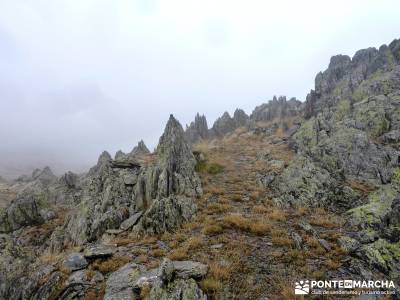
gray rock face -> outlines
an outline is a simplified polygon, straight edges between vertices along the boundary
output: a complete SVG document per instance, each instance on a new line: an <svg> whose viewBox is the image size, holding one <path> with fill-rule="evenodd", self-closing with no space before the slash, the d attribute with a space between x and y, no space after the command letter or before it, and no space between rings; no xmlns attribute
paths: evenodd
<svg viewBox="0 0 400 300"><path fill-rule="evenodd" d="M85 258L81 253L73 253L69 255L68 255L63 262L63 267L68 270L70 271L74 271L84 269L88 264L88 263Z"/></svg>
<svg viewBox="0 0 400 300"><path fill-rule="evenodd" d="M112 256L117 250L116 246L110 245L104 245L98 244L96 245L92 245L86 248L84 252L84 257L88 258L89 259L93 259L103 257L101 258Z"/></svg>
<svg viewBox="0 0 400 300"><path fill-rule="evenodd" d="M120 227L122 230L126 230L129 229L135 225L141 217L142 217L143 213L141 210L140 212L136 213L127 219L125 221L121 223Z"/></svg>
<svg viewBox="0 0 400 300"><path fill-rule="evenodd" d="M207 139L209 136L209 131L207 121L205 116L198 113L197 113L194 121L190 123L190 125L186 127L185 134L187 141L191 144Z"/></svg>
<svg viewBox="0 0 400 300"><path fill-rule="evenodd" d="M400 159L398 132L400 132L400 65L399 56L400 40L395 40L388 46L384 45L378 49L370 48L358 51L353 58L341 55L332 58L327 70L317 75L315 81L315 89L307 96L305 115L307 119L291 137L291 144L298 155L291 165L283 171L279 178L274 180L274 185L277 192L277 202L294 204L300 202L315 206L329 206L335 209L351 209L347 212L348 223L359 230L352 238L346 237L339 241L342 248L362 261L371 270L378 270L395 279L400 268L398 248L399 239L398 218L398 207L396 199L400 186ZM348 185L352 181L363 182L377 189L365 197Z"/></svg>
<svg viewBox="0 0 400 300"><path fill-rule="evenodd" d="M158 269L145 270L144 267L134 264L128 264L112 274L107 281L105 299L109 300L120 299L139 299L140 290L146 287L150 288L150 292L149 299L194 300L206 299L206 297L197 284L194 278L199 279L206 275L207 270L207 266L196 262L187 261L185 262L172 262L168 259L164 259L162 263Z"/></svg>
<svg viewBox="0 0 400 300"><path fill-rule="evenodd" d="M168 197L154 200L150 207L144 214L137 225L132 230L136 232L145 232L151 234L156 234L171 230L180 226L191 219L194 215L197 209L197 208L193 201L189 198L181 196L174 196L172 195Z"/></svg>
<svg viewBox="0 0 400 300"><path fill-rule="evenodd" d="M44 184L49 184L54 182L57 181L57 177L56 177L48 166L46 166L43 170L35 169L37 170L33 171L32 178L33 180L37 180L43 183Z"/></svg>
<svg viewBox="0 0 400 300"><path fill-rule="evenodd" d="M173 264L173 268L175 271L176 276L179 278L185 279L190 278L199 279L203 277L207 274L208 268L208 266L204 264L198 262L188 261L173 261L172 264Z"/></svg>
<svg viewBox="0 0 400 300"><path fill-rule="evenodd" d="M220 137L225 135L228 133L232 132L236 129L236 125L235 121L231 117L228 112L225 112L222 116L215 121L211 130L211 134L214 136Z"/></svg>
<svg viewBox="0 0 400 300"><path fill-rule="evenodd" d="M275 95L272 100L255 108L250 116L251 120L256 122L261 121L271 121L275 119L282 119L288 117L295 116L301 114L301 102L295 98L292 98L288 101L285 96L281 96L277 99Z"/></svg>
<svg viewBox="0 0 400 300"><path fill-rule="evenodd" d="M385 72L390 76L396 76L392 72L396 73L397 66L399 65L398 54L398 50L399 40L395 40L388 46L384 45L378 50L374 48L370 48L358 51L351 60L349 56L340 55L332 57L329 66L327 70L318 74L315 79L315 91L311 91L307 98L305 113L306 117L316 116L320 112L329 107L333 107L338 103L340 99L348 99L352 102L358 101L359 99L369 95L372 91L372 94L394 91L396 87L384 84L380 80L376 80L375 76L377 71L384 73Z"/></svg>
<svg viewBox="0 0 400 300"><path fill-rule="evenodd" d="M241 109L236 109L233 116L233 120L235 124L235 127L237 128L248 125L249 120L249 116Z"/></svg>
<svg viewBox="0 0 400 300"><path fill-rule="evenodd" d="M121 227L127 229L133 226L135 232L157 233L177 227L192 217L196 209L192 198L201 195L202 191L200 180L194 170L196 162L189 146L185 139L184 131L178 121L171 115L164 132L160 139L155 155L156 159L152 165L145 166L136 159L139 155L145 155L148 151L143 142L139 143L134 156L130 154L118 160L113 160L106 151L99 157L97 165L90 170L82 194L82 198L78 213L69 216L64 226L53 233L50 244L52 249L60 249L64 247L59 243L80 245L97 240L108 230L116 230Z"/></svg>
<svg viewBox="0 0 400 300"><path fill-rule="evenodd" d="M134 147L130 153L129 154L130 157L135 157L145 155L150 153L149 149L148 149L143 140L142 140L140 141L139 141L138 145Z"/></svg>
<svg viewBox="0 0 400 300"><path fill-rule="evenodd" d="M134 292L133 288L134 284L138 279L141 273L145 271L144 267L138 265L133 263L131 263L124 266L115 272L111 274L106 283L106 288L105 293L104 300L128 300L139 299L138 295Z"/></svg>
<svg viewBox="0 0 400 300"><path fill-rule="evenodd" d="M318 164L314 163L308 158L299 156L290 166L283 171L281 175L274 179L272 186L276 192L277 197L273 200L277 203L284 206L289 204L296 206L308 205L316 207L349 208L356 206L359 202L358 195L348 187L343 185L340 178L336 178L325 169L321 168Z"/></svg>
<svg viewBox="0 0 400 300"><path fill-rule="evenodd" d="M79 179L78 175L70 171L66 173L59 179L60 183L66 185L69 189L77 188L79 183L78 184Z"/></svg>
<svg viewBox="0 0 400 300"><path fill-rule="evenodd" d="M1 212L0 219L0 232L10 232L26 226L36 225L44 223L44 219L40 212L41 208L39 203L37 199L32 195L25 195L18 198L11 202L7 209Z"/></svg>

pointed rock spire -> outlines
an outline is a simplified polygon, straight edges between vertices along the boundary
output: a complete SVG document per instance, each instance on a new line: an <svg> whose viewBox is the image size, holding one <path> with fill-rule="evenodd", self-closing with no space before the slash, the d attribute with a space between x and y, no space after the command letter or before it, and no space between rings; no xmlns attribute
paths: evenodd
<svg viewBox="0 0 400 300"><path fill-rule="evenodd" d="M159 157L159 161L161 164L172 172L181 172L185 173L188 171L193 172L195 163L195 159L189 146L185 138L185 134L181 125L174 117L172 113L167 123L163 134L160 138L158 146L156 151Z"/></svg>
<svg viewBox="0 0 400 300"><path fill-rule="evenodd" d="M193 122L191 122L189 126L187 126L185 134L186 138L189 143L193 144L201 140L207 139L208 137L208 126L207 121L205 116L198 113L197 113Z"/></svg>
<svg viewBox="0 0 400 300"><path fill-rule="evenodd" d="M139 144L133 148L129 155L131 156L135 156L149 154L150 152L146 145L145 144L143 140L141 140L137 143Z"/></svg>

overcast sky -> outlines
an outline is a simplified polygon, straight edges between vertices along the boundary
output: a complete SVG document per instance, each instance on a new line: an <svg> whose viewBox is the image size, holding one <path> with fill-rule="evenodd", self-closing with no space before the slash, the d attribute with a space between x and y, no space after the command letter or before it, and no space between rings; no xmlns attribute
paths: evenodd
<svg viewBox="0 0 400 300"><path fill-rule="evenodd" d="M113 1L109 0L0 0L0 172L12 168L20 170L37 166L49 165L59 172L69 169L77 171L94 164L102 150L108 150L112 155L117 150L129 151L142 137L151 149L155 147L170 113L174 114L184 125L192 120L196 112L205 113L210 124L226 110L231 113L239 106L249 113L253 108L276 95L294 96L302 100L313 86L315 75L326 68L332 55L339 54L353 55L356 50L372 46L376 47L400 37L400 1L350 1L302 1L164 0Z"/></svg>

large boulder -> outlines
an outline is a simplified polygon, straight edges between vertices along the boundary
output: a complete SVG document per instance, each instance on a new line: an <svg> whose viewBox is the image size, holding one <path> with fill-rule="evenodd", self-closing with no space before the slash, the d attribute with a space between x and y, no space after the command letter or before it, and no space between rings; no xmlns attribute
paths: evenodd
<svg viewBox="0 0 400 300"><path fill-rule="evenodd" d="M103 152L99 157L97 165L91 168L86 178L78 211L68 216L65 224L53 233L50 244L53 250L62 249L66 244L79 245L98 240L107 230L119 229L120 227L125 230L134 226L135 230L140 229L147 232L161 232L180 225L191 218L195 211L194 198L202 194L200 179L195 172L196 161L188 144L182 127L176 119L171 115L164 132L160 139L155 155L151 155L155 158L153 163L142 165L137 158L149 154L144 142L140 142L135 151L135 156L130 154L120 159L113 160L107 152ZM150 220L154 217L154 222Z"/></svg>
<svg viewBox="0 0 400 300"><path fill-rule="evenodd" d="M29 194L20 197L11 202L9 206L5 210L0 213L0 232L10 232L26 226L29 226L43 224L45 220L41 213L41 207L39 202L34 195L29 195Z"/></svg>
<svg viewBox="0 0 400 300"><path fill-rule="evenodd" d="M178 263L165 258L159 268L147 270L142 266L131 263L124 266L115 272L111 274L107 281L104 299L107 300L139 299L139 296L142 289L150 289L149 295L149 299L160 300L158 299L185 300L203 300L208 299L199 287L195 279L200 279L207 274L207 266L197 262L190 261Z"/></svg>

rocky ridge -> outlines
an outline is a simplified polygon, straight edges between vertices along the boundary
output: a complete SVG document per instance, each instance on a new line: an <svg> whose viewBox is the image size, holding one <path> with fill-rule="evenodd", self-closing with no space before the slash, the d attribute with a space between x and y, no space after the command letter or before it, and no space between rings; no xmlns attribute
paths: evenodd
<svg viewBox="0 0 400 300"><path fill-rule="evenodd" d="M232 118L226 111L209 130L205 116L196 115L195 120L185 130L171 114L154 154L150 152L142 141L129 153L117 152L113 159L107 151L101 154L96 165L87 174L79 175L69 172L57 179L48 167L11 182L0 182L10 198L0 212L0 299L91 299L222 299L236 297L259 299L267 297L288 298L292 296L284 287L300 273L309 278L332 278L389 279L400 285L400 147L400 41L396 40L387 46L360 50L352 58L342 55L332 57L328 69L316 75L315 86L304 104L293 98L279 97L257 107L250 116L238 108Z"/></svg>

